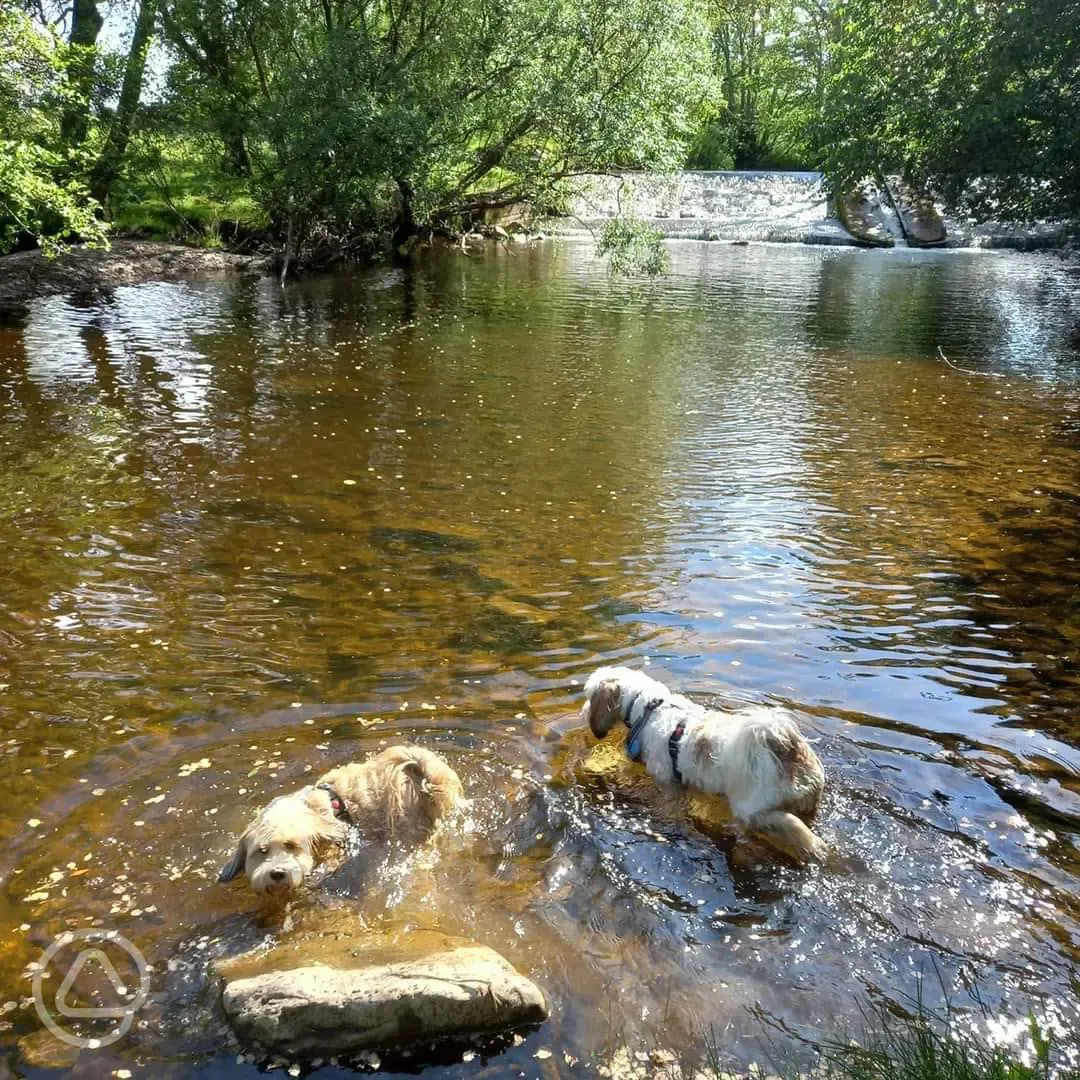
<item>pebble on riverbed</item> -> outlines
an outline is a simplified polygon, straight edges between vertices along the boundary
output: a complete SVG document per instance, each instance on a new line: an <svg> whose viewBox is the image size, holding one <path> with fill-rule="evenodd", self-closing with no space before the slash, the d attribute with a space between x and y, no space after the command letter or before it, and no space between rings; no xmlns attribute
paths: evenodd
<svg viewBox="0 0 1080 1080"><path fill-rule="evenodd" d="M607 1080L744 1080L748 1075L758 1080L780 1080L780 1078L762 1071L756 1066L751 1066L750 1072L729 1073L710 1066L695 1068L686 1064L675 1051L666 1048L632 1051L626 1047L621 1047L605 1062L597 1066L596 1073Z"/></svg>

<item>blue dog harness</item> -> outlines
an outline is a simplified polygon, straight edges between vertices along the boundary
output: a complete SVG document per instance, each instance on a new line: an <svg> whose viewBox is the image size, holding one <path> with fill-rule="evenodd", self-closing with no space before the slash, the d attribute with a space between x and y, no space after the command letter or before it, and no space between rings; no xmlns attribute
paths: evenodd
<svg viewBox="0 0 1080 1080"><path fill-rule="evenodd" d="M628 756L634 763L640 763L642 755L642 737L644 728L655 709L664 703L666 698L656 697L647 702L640 718L631 727L626 716L623 720L629 728L625 745ZM685 730L685 723L681 719L667 741L674 779L680 784L684 781L677 761L680 742ZM633 704L632 701L627 716L632 712Z"/></svg>

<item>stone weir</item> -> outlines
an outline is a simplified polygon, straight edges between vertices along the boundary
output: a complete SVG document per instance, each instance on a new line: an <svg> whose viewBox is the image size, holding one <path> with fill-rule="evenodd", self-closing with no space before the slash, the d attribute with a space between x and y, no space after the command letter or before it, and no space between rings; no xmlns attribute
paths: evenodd
<svg viewBox="0 0 1080 1080"><path fill-rule="evenodd" d="M596 235L606 222L623 210L644 219L665 237L736 242L772 242L889 247L1005 247L1026 249L1059 246L1066 234L1064 225L1049 223L1023 228L991 223L979 225L944 218L931 199L911 191L897 178L888 178L885 190L870 181L836 201L829 195L821 172L723 171L684 171L670 174L634 172L612 175L591 175L581 179L568 216L545 223L552 231L566 235Z"/></svg>
<svg viewBox="0 0 1080 1080"><path fill-rule="evenodd" d="M620 175L595 175L583 179L569 216L559 222L559 231L566 233L592 233L621 211L634 213L669 238L833 244L853 244L856 240L832 214L820 172L766 172L686 171L672 174L628 173Z"/></svg>

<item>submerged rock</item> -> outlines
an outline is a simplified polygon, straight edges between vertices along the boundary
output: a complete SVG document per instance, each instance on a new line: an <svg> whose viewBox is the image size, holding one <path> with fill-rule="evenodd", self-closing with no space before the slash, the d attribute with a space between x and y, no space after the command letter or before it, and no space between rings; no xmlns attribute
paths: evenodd
<svg viewBox="0 0 1080 1080"><path fill-rule="evenodd" d="M262 1053L308 1058L362 1050L399 1048L449 1038L504 1031L541 1022L549 1015L542 991L491 948L474 945L460 945L427 956L363 967L334 967L323 963L279 971L271 971L227 981L223 995L224 1012L242 1044Z"/></svg>
<svg viewBox="0 0 1080 1080"><path fill-rule="evenodd" d="M748 1080L752 1077L756 1080L781 1080L770 1073L764 1073L754 1066L752 1072L729 1072L713 1062L696 1066L684 1056L670 1049L660 1048L632 1050L628 1047L620 1047L613 1052L608 1060L598 1065L596 1073L607 1080Z"/></svg>
<svg viewBox="0 0 1080 1080"><path fill-rule="evenodd" d="M41 1029L18 1039L18 1047L23 1064L36 1069L51 1070L66 1072L73 1069L80 1055L80 1049L60 1040L48 1029ZM0 1078L10 1075L0 1070Z"/></svg>

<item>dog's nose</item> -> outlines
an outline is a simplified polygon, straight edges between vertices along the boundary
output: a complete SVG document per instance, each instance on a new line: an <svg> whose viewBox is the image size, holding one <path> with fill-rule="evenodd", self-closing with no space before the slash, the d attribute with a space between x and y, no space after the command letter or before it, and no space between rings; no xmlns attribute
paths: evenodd
<svg viewBox="0 0 1080 1080"><path fill-rule="evenodd" d="M270 878L274 881L279 882L285 879L286 875L285 871L281 869L272 869L269 874Z"/></svg>

